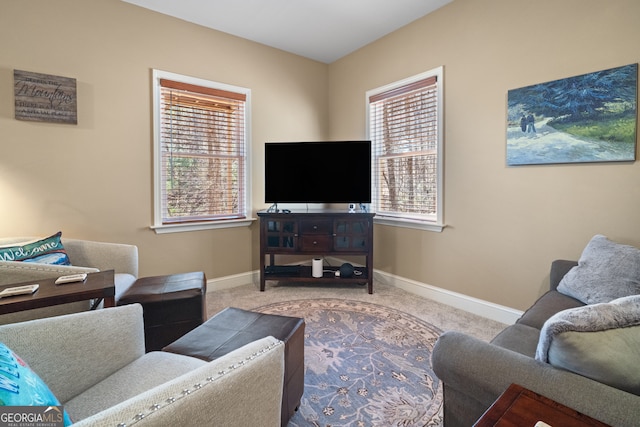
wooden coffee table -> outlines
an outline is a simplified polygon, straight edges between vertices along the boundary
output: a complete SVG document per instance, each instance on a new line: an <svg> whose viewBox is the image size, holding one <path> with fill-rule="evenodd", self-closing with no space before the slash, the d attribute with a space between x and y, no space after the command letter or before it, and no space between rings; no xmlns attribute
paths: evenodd
<svg viewBox="0 0 640 427"><path fill-rule="evenodd" d="M599 427L608 427L607 425L543 396L516 384L511 384L508 389L504 392L474 425L474 427L524 427L534 427L539 420L553 427L582 427L586 426Z"/></svg>
<svg viewBox="0 0 640 427"><path fill-rule="evenodd" d="M39 283L39 288L35 293L28 295L22 295L0 298L0 314L4 314L79 301L96 299L91 309L95 309L104 298L104 307L115 307L115 293L114 270L108 270L89 274L84 282L77 282L58 285L54 283L57 278L43 279L9 285L0 286L0 292L5 288Z"/></svg>

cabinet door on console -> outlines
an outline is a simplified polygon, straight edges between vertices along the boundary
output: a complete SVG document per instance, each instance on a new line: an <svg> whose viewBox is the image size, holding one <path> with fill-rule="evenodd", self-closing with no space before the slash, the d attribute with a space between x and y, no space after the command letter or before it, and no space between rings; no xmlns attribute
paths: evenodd
<svg viewBox="0 0 640 427"><path fill-rule="evenodd" d="M336 220L334 224L334 249L337 251L349 251L354 250L359 251L366 250L368 244L369 232L368 234L369 222L366 220Z"/></svg>
<svg viewBox="0 0 640 427"><path fill-rule="evenodd" d="M297 246L297 238L298 234L297 229L297 221L278 220L268 219L265 225L266 247L270 249L276 249L296 251Z"/></svg>

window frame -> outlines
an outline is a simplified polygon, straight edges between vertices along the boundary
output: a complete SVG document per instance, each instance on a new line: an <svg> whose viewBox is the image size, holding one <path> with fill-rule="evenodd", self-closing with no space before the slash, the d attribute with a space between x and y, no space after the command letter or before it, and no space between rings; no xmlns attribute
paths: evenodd
<svg viewBox="0 0 640 427"><path fill-rule="evenodd" d="M251 117L251 93L250 89L198 78L160 70L153 69L152 75L153 97L153 161L154 173L153 178L154 182L153 197L153 224L150 228L158 234L249 226L256 218L252 218L251 193L251 158L250 154L251 140L250 127ZM246 96L245 105L244 131L245 139L244 149L245 167L244 181L243 185L244 195L245 217L240 219L236 218L228 219L223 218L210 220L179 223L163 223L162 214L162 158L161 135L161 83L162 79L242 94Z"/></svg>
<svg viewBox="0 0 640 427"><path fill-rule="evenodd" d="M376 213L374 222L380 224L439 232L445 227L444 220L443 192L444 186L443 179L444 175L443 170L444 161L443 148L443 91L444 83L442 66L436 68L365 92L366 114L366 138L372 140L372 197L371 210ZM432 77L436 77L436 93L437 101L436 108L437 116L436 120L437 134L437 168L436 177L437 181L436 212L433 219L422 219L408 214L388 215L376 211L377 209L379 188L377 186L378 162L376 154L376 142L372 139L371 124L371 97L386 92L392 91Z"/></svg>

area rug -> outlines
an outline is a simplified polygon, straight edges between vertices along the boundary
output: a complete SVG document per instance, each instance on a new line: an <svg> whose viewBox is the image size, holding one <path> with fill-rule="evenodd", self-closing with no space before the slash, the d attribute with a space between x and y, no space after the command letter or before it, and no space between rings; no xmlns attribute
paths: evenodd
<svg viewBox="0 0 640 427"><path fill-rule="evenodd" d="M440 426L442 422L442 385L431 369L431 356L434 344L441 331L428 323L399 310L364 302L335 299L307 299L275 303L252 309L259 312L304 318L306 323L305 338L305 388L300 407L289 423L289 427L388 426Z"/></svg>

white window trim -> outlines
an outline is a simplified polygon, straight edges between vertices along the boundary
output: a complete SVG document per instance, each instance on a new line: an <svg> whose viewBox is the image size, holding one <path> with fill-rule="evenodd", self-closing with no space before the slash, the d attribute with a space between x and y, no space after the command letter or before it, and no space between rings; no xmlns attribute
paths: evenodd
<svg viewBox="0 0 640 427"><path fill-rule="evenodd" d="M153 69L153 151L154 185L153 224L149 227L159 234L226 228L250 226L256 219L252 217L251 176L251 133L251 90L249 89L178 74L161 70ZM245 126L246 143L245 148L246 152L245 195L246 219L219 220L207 222L199 222L179 224L162 224L162 195L160 163L161 159L160 136L160 79L165 79L234 92L246 95L245 108L246 119Z"/></svg>
<svg viewBox="0 0 640 427"><path fill-rule="evenodd" d="M437 140L438 159L437 160L437 207L436 218L434 221L413 219L406 217L399 217L384 215L376 213L374 219L374 223L393 226L440 232L446 227L444 221L443 188L444 190L443 179L444 175L443 170L444 165L443 140L443 106L444 102L443 91L444 84L443 67L441 66L417 75L412 76L396 82L370 90L365 93L366 117L366 133L367 139L371 139L370 130L370 105L369 100L371 96L407 85L411 83L431 77L436 76L437 80L437 127L438 131ZM375 161L372 167L372 200L376 200L378 190L375 185Z"/></svg>
<svg viewBox="0 0 640 427"><path fill-rule="evenodd" d="M187 224L176 224L156 226L155 225L150 227L152 229L158 234L163 234L181 232L199 231L204 230L227 228L249 226L257 219L255 218L248 218L240 220L236 219L232 220L219 220L215 222L204 222L200 223L196 222Z"/></svg>

